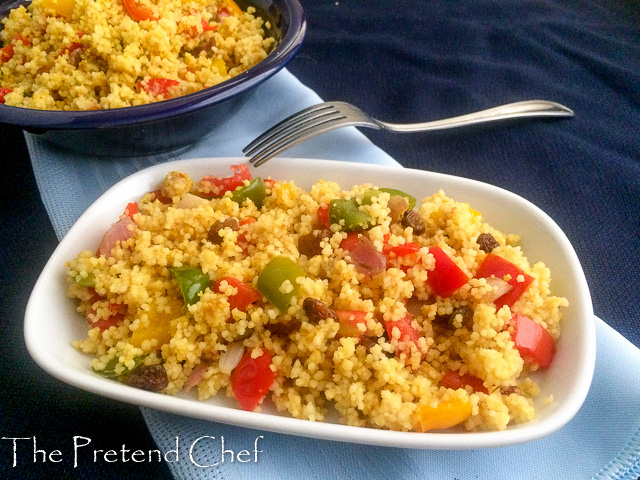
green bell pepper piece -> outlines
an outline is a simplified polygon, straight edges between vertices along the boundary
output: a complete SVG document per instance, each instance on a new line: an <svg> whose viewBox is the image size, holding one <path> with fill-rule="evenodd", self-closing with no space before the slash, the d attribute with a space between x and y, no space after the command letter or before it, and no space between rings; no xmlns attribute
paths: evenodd
<svg viewBox="0 0 640 480"><path fill-rule="evenodd" d="M352 231L366 229L372 221L371 217L367 213L360 210L358 204L355 199L335 199L330 201L329 214L330 223L340 225L343 231Z"/></svg>
<svg viewBox="0 0 640 480"><path fill-rule="evenodd" d="M124 375L129 372L141 365L144 360L145 356L142 355L134 357L135 366L130 370L128 369L120 374L115 374L115 368L119 363L119 358L117 355L108 362L103 370L97 370L92 367L93 372L101 376L106 378L115 379L122 375Z"/></svg>
<svg viewBox="0 0 640 480"><path fill-rule="evenodd" d="M258 209L262 208L262 204L267 195L264 183L261 177L257 177L252 179L249 184L238 188L232 193L232 199L241 205L246 199L250 199L255 204Z"/></svg>
<svg viewBox="0 0 640 480"><path fill-rule="evenodd" d="M199 300L199 293L202 292L211 286L211 281L208 275L202 272L201 268L193 267L175 267L170 269L172 274L176 279L180 287L184 300L187 305L191 305L195 303Z"/></svg>
<svg viewBox="0 0 640 480"><path fill-rule="evenodd" d="M378 192L384 192L390 194L391 197L395 196L399 196L403 197L407 200L408 204L408 211L414 208L416 204L416 199L412 196L407 193L400 190L389 188L380 188L376 190L368 190L363 194L362 199L362 204L368 205L372 203L372 199L377 196Z"/></svg>
<svg viewBox="0 0 640 480"><path fill-rule="evenodd" d="M296 281L297 278L306 276L305 271L289 258L282 256L276 256L268 263L260 274L257 281L257 288L259 292L278 308L279 312L286 312L290 304L292 298L298 293L300 286ZM289 293L283 293L280 289L281 285L288 280L293 288Z"/></svg>
<svg viewBox="0 0 640 480"><path fill-rule="evenodd" d="M89 273L88 274L85 278L79 275L77 275L74 279L74 280L78 285L91 288L95 287L95 278L93 274Z"/></svg>

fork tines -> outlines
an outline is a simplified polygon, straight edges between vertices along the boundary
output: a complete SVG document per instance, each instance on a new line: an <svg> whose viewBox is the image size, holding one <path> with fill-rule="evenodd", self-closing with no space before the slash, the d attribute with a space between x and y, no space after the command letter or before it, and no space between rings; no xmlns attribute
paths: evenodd
<svg viewBox="0 0 640 480"><path fill-rule="evenodd" d="M307 108L294 114L280 122L262 134L243 149L246 156L251 156L250 163L257 167L279 153L300 143L310 137L327 130L335 129L335 122L344 120L345 116L329 103L324 103Z"/></svg>

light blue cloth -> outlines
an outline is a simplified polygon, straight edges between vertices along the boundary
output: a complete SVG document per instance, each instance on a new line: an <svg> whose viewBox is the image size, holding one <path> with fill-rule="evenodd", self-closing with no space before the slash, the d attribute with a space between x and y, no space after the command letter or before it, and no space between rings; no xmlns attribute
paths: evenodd
<svg viewBox="0 0 640 480"><path fill-rule="evenodd" d="M640 475L640 351L600 319L596 319L598 350L593 384L584 406L573 420L559 431L546 438L518 446L470 451L436 451L367 446L303 438L248 429L183 417L143 408L142 412L152 435L162 452L174 449L178 437L182 454L178 461L167 463L175 477L181 479L329 479L423 478L434 479L637 479ZM85 209L106 189L129 174L148 166L182 158L242 156L241 148L275 122L296 111L322 100L285 70L266 82L236 116L198 144L178 152L135 158L100 158L66 152L47 144L37 137L27 134L26 139L39 189L57 235L61 238ZM399 164L371 143L355 129L343 129L308 141L289 151L287 156L315 158L393 165ZM220 440L223 436L226 448L235 451L248 450L240 461L226 453L222 463ZM192 461L188 455L189 447L195 444ZM259 454L253 454L257 438Z"/></svg>

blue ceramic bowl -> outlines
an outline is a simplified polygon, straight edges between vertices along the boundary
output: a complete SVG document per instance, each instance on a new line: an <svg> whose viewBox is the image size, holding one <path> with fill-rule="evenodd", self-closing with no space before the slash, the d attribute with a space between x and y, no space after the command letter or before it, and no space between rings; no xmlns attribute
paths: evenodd
<svg viewBox="0 0 640 480"><path fill-rule="evenodd" d="M123 156L138 156L172 150L187 146L200 140L231 116L250 95L253 89L282 69L293 57L300 47L306 33L306 23L302 7L297 0L239 0L241 7L256 6L257 13L272 24L269 34L280 41L265 59L250 69L223 83L191 94L146 105L104 110L80 111L53 111L22 108L0 104L0 123L18 126L31 133L40 135L48 141L64 148L94 155ZM0 0L0 16L7 16L9 10L25 2L21 0Z"/></svg>

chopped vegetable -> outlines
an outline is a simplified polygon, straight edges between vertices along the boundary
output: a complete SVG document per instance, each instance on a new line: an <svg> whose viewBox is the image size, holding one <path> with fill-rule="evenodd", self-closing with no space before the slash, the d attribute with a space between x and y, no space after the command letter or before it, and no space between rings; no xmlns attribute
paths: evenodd
<svg viewBox="0 0 640 480"><path fill-rule="evenodd" d="M237 188L243 186L245 180L251 180L252 176L246 164L240 164L238 165L233 165L230 167L233 173L230 177L224 177L204 176L198 185L199 193L209 196L214 196L216 197L223 196L226 191L233 191Z"/></svg>
<svg viewBox="0 0 640 480"><path fill-rule="evenodd" d="M415 243L406 243L390 248L390 253L394 254L397 257L401 257L412 254L416 253L420 250L420 246Z"/></svg>
<svg viewBox="0 0 640 480"><path fill-rule="evenodd" d="M141 81L136 84L137 86L151 95L158 97L158 96L162 96L166 99L171 97L171 93L180 83L179 81L171 79L163 78L151 78L146 81Z"/></svg>
<svg viewBox="0 0 640 480"><path fill-rule="evenodd" d="M359 231L347 232L347 237L340 242L339 247L350 252L355 249L359 242L359 237L362 232Z"/></svg>
<svg viewBox="0 0 640 480"><path fill-rule="evenodd" d="M329 216L330 224L340 225L342 230L347 232L357 230L361 230L367 228L372 220L370 216L365 212L359 209L358 203L353 199L335 199L330 201L329 210Z"/></svg>
<svg viewBox="0 0 640 480"><path fill-rule="evenodd" d="M237 4L232 0L226 0L223 2L225 6L218 9L218 16L223 17L231 15L239 16L243 14L243 12Z"/></svg>
<svg viewBox="0 0 640 480"><path fill-rule="evenodd" d="M252 359L252 352L250 351L243 355L240 361L231 374L230 380L233 393L243 409L249 411L253 411L268 393L270 386L274 383L275 376L270 367L272 362L271 357L267 351L264 351L261 356Z"/></svg>
<svg viewBox="0 0 640 480"><path fill-rule="evenodd" d="M93 274L89 273L85 276L78 275L74 277L74 281L80 286L92 288L95 287L95 278Z"/></svg>
<svg viewBox="0 0 640 480"><path fill-rule="evenodd" d="M121 219L110 227L104 235L101 243L97 250L96 255L98 257L103 255L109 257L112 250L118 242L122 243L132 237L136 226L131 217L124 215Z"/></svg>
<svg viewBox="0 0 640 480"><path fill-rule="evenodd" d="M481 379L469 374L460 374L458 371L452 370L445 374L441 380L442 386L456 390L468 386L472 387L474 392L488 394L489 392Z"/></svg>
<svg viewBox="0 0 640 480"><path fill-rule="evenodd" d="M318 219L319 223L320 223L327 228L330 228L331 222L329 216L329 206L328 204L324 204L320 206L319 205L317 212Z"/></svg>
<svg viewBox="0 0 640 480"><path fill-rule="evenodd" d="M93 368L92 369L95 373L103 377L115 379L129 372L130 370L125 369L123 373L117 374L115 370L120 361L119 357L115 356L107 363L104 369L100 370ZM144 355L134 357L135 364L132 370L136 368L141 365L144 360Z"/></svg>
<svg viewBox="0 0 640 480"><path fill-rule="evenodd" d="M223 282L233 287L237 290L237 293L228 297L228 301L230 306L230 310L237 309L243 312L247 310L248 306L256 302L262 298L261 294L250 285L234 278L230 277L221 277L214 282L213 290L218 293L222 293Z"/></svg>
<svg viewBox="0 0 640 480"><path fill-rule="evenodd" d="M171 269L171 273L178 282L180 288L185 302L187 305L191 305L197 302L201 293L211 286L211 282L210 278L207 274L203 273L201 269L196 267L175 267Z"/></svg>
<svg viewBox="0 0 640 480"><path fill-rule="evenodd" d="M256 177L248 184L233 190L232 199L239 204L242 205L246 199L251 200L259 210L262 206L262 204L267 195L263 181L261 177Z"/></svg>
<svg viewBox="0 0 640 480"><path fill-rule="evenodd" d="M469 278L441 248L437 246L429 247L429 252L434 256L435 262L435 269L428 273L427 283L435 294L444 298L448 297L469 280Z"/></svg>
<svg viewBox="0 0 640 480"><path fill-rule="evenodd" d="M62 17L69 18L72 16L75 6L75 0L42 0L42 6L47 9L54 10L55 14Z"/></svg>
<svg viewBox="0 0 640 480"><path fill-rule="evenodd" d="M0 87L0 104L4 104L5 102L5 96L13 91L12 89L4 87Z"/></svg>
<svg viewBox="0 0 640 480"><path fill-rule="evenodd" d="M423 405L416 410L417 422L417 430L424 432L434 429L444 429L452 427L466 420L472 414L472 407L468 400L454 398L443 402L434 407L427 405Z"/></svg>
<svg viewBox="0 0 640 480"><path fill-rule="evenodd" d="M362 337L365 333L369 334L369 333L366 327L366 317L367 313L362 311L357 311L337 310L336 313L338 317L340 326L336 336L341 337ZM364 326L364 328L359 328L360 324Z"/></svg>
<svg viewBox="0 0 640 480"><path fill-rule="evenodd" d="M517 313L512 316L510 323L512 327L512 338L522 358L526 361L533 361L541 367L548 367L552 362L556 350L554 337L544 327L522 314Z"/></svg>
<svg viewBox="0 0 640 480"><path fill-rule="evenodd" d="M138 0L123 0L124 6L127 11L132 18L138 22L148 20L158 20L158 19L152 10L147 7L143 6L139 4Z"/></svg>
<svg viewBox="0 0 640 480"><path fill-rule="evenodd" d="M365 191L362 198L362 203L368 205L372 203L374 197L375 197L381 192L388 193L391 197L398 196L406 199L408 204L406 209L410 210L413 209L416 203L416 199L409 194L400 190L395 189L391 188L381 188L377 189L373 189Z"/></svg>
<svg viewBox="0 0 640 480"><path fill-rule="evenodd" d="M286 312L290 304L291 300L297 293L300 287L296 280L297 278L306 276L306 272L293 261L286 257L278 256L272 259L265 267L258 277L257 286L258 291L263 295L282 312Z"/></svg>
<svg viewBox="0 0 640 480"><path fill-rule="evenodd" d="M161 309L157 306L155 302L152 302L147 312L148 321L144 323L141 322L136 330L132 333L130 343L135 347L141 347L143 342L147 340L157 340L157 349L170 341L171 337L170 322L181 315L183 304L178 298L169 298Z"/></svg>
<svg viewBox="0 0 640 480"><path fill-rule="evenodd" d="M13 57L14 53L14 48L13 44L10 44L0 49L0 62L7 62Z"/></svg>
<svg viewBox="0 0 640 480"><path fill-rule="evenodd" d="M413 318L408 312L407 315L401 319L392 321L385 321L385 329L390 339L394 339L394 329L398 329L399 333L398 341L406 343L417 343L421 337L421 335L412 325ZM396 352L399 353L407 349L401 349Z"/></svg>
<svg viewBox="0 0 640 480"><path fill-rule="evenodd" d="M512 288L504 294L493 301L497 309L505 305L511 307L521 296L526 290L532 282L534 278L526 274L518 267L512 263L495 254L489 253L480 266L476 274L476 278L488 278L493 276L497 278L505 280Z"/></svg>
<svg viewBox="0 0 640 480"><path fill-rule="evenodd" d="M386 264L387 260L384 254L377 250L369 238L365 236L360 236L356 245L350 252L350 260L355 266L357 271L369 276L374 276L382 272L386 269Z"/></svg>

